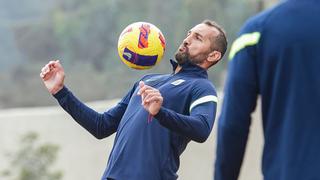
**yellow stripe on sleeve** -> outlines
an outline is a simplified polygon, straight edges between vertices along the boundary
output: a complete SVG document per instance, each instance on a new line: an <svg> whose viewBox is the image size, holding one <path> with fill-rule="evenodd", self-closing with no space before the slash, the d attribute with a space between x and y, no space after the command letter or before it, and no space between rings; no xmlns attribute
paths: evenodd
<svg viewBox="0 0 320 180"><path fill-rule="evenodd" d="M239 51L248 46L252 46L257 44L259 41L261 35L260 32L254 32L250 33L247 33L242 35L234 41L234 42L231 47L231 49L229 55L229 60L232 60L233 58Z"/></svg>

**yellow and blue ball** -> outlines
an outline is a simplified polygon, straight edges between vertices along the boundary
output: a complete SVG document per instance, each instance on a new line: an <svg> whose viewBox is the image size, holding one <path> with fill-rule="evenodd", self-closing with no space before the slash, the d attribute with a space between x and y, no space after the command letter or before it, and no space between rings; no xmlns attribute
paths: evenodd
<svg viewBox="0 0 320 180"><path fill-rule="evenodd" d="M154 25L150 23L144 22L137 22L129 25L123 30L119 38L118 43L118 51L120 58L125 64L131 68L138 69L138 70L149 69L151 68L160 62L164 54L166 44L165 39L161 31Z"/></svg>

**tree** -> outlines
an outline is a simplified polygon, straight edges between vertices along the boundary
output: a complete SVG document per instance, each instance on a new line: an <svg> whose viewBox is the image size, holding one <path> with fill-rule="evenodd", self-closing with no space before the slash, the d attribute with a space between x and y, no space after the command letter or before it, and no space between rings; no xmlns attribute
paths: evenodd
<svg viewBox="0 0 320 180"><path fill-rule="evenodd" d="M30 132L24 135L23 135L20 141L21 146L19 148L15 153L9 154L10 162L10 167L6 170L3 171L0 175L0 177L5 177L10 180L60 180L63 175L61 171L51 171L51 167L55 161L59 147L56 145L48 143L41 144L37 143L38 139L38 135L34 132Z"/></svg>

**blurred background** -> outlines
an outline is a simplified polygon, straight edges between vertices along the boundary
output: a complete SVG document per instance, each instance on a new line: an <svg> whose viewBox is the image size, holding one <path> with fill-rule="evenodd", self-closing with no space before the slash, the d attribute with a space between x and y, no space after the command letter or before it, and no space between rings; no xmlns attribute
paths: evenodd
<svg viewBox="0 0 320 180"><path fill-rule="evenodd" d="M116 99L121 98L132 86L135 81L145 74L150 73L171 73L169 59L174 57L174 53L184 38L188 30L205 19L214 20L225 28L230 46L235 38L238 31L247 18L275 4L277 0L153 0L146 1L138 0L24 0L0 0L0 176L0 180L73 180L77 179L88 180L99 179L103 172L113 141L113 137L102 140L96 140L80 127L65 113L58 107L56 102L49 94L43 85L39 75L42 66L51 60L60 59L65 69L66 75L66 85L72 90L75 95L94 109L101 112L116 103ZM160 64L151 70L139 71L127 68L120 60L117 53L117 40L122 30L128 25L137 21L151 22L160 28L166 39L167 44L165 56ZM216 139L215 128L208 141L203 144L191 143L183 155L179 175L181 180L204 179L212 179ZM245 164L241 172L241 180L256 180L262 179L260 171L260 161L262 141L260 114L255 114L250 140L245 159ZM209 71L209 78L216 85L221 99L228 60L225 59Z"/></svg>

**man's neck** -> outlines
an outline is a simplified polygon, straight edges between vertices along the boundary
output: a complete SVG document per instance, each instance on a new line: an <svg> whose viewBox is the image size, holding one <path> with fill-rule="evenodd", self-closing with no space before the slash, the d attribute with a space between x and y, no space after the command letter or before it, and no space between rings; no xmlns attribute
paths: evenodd
<svg viewBox="0 0 320 180"><path fill-rule="evenodd" d="M176 74L183 68L179 65L178 65L175 70L174 73L175 74Z"/></svg>

